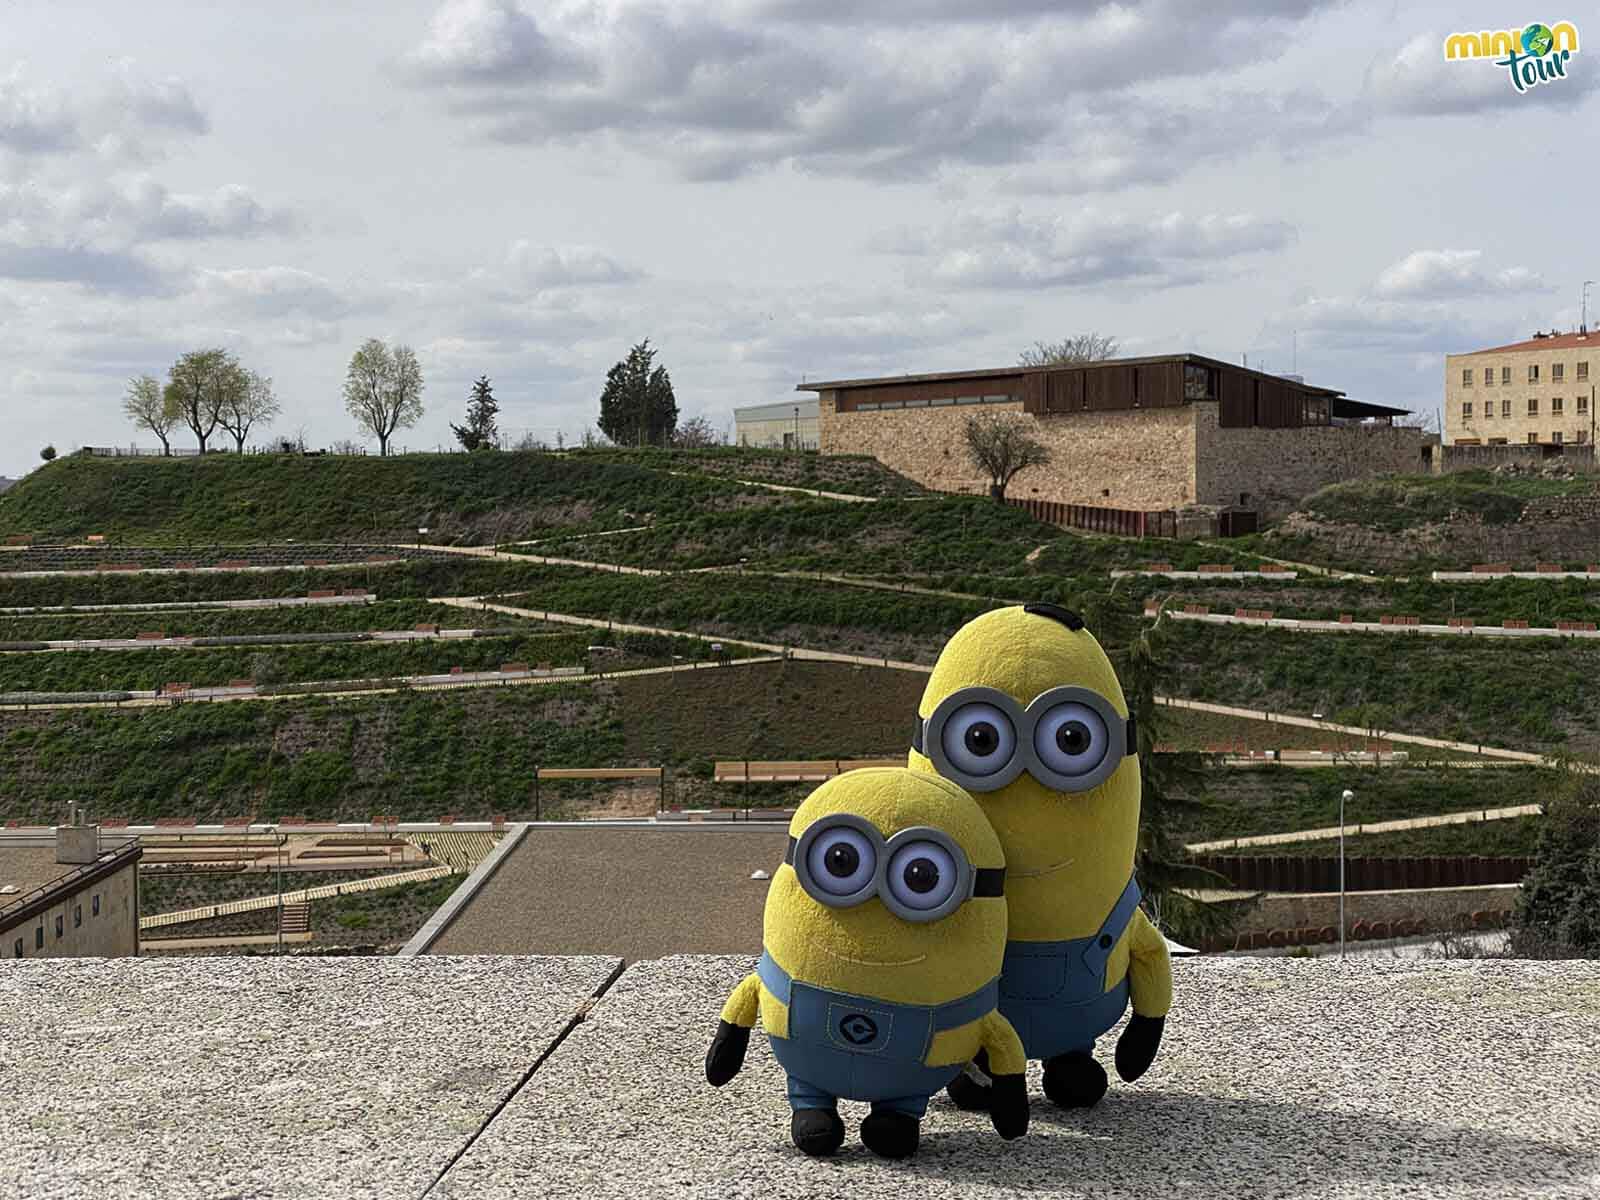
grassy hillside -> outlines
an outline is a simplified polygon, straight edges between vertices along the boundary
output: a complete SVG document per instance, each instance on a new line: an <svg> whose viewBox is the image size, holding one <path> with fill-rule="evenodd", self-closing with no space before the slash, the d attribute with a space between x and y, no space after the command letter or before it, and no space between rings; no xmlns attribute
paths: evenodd
<svg viewBox="0 0 1600 1200"><path fill-rule="evenodd" d="M103 459L70 455L31 473L0 499L0 534L31 534L41 543L101 533L114 541L158 545L296 540L415 541L419 527L428 527L430 540L468 544L537 537L566 531L605 529L683 518L705 512L788 503L789 495L703 475L676 475L627 463L532 452L425 454L388 457L209 455L202 459Z"/></svg>
<svg viewBox="0 0 1600 1200"><path fill-rule="evenodd" d="M567 456L582 462L620 462L656 470L691 472L710 476L768 482L843 494L882 497L925 495L924 488L866 455L830 455L732 446L684 450L610 448L566 451Z"/></svg>
<svg viewBox="0 0 1600 1200"><path fill-rule="evenodd" d="M1549 639L1519 640L1512 644L1461 638L1359 634L1314 636L1273 630L1181 623L1174 629L1181 655L1173 691L1190 698L1302 715L1321 710L1335 721L1501 746L1552 749L1562 747L1575 754L1600 755L1600 729L1592 688L1600 670L1600 644Z"/></svg>
<svg viewBox="0 0 1600 1200"><path fill-rule="evenodd" d="M677 569L737 564L742 557L757 567L889 576L938 574L954 570L1007 572L1027 570L1027 555L1065 536L1059 529L1035 521L1019 509L999 506L985 499L951 498L856 504L824 502L702 516L689 521L624 535L574 540L537 547L538 553L588 560Z"/></svg>

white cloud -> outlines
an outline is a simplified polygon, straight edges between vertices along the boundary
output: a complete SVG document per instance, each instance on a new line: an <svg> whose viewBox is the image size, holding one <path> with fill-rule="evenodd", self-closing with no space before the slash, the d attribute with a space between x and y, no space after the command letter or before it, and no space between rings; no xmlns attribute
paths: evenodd
<svg viewBox="0 0 1600 1200"><path fill-rule="evenodd" d="M301 269L285 266L273 266L264 268L202 269L196 277L195 301L203 307L220 306L230 311L266 318L293 316L304 318L337 319L354 311L357 305L347 293L326 278Z"/></svg>
<svg viewBox="0 0 1600 1200"><path fill-rule="evenodd" d="M982 288L1080 287L1111 282L1176 285L1216 277L1233 257L1283 249L1294 239L1294 229L1287 223L1262 219L1250 214L1188 216L1179 211L1144 220L1090 208L1052 216L1030 216L1012 208L972 213L936 229L895 229L868 244L880 252L912 257L911 275L942 284Z"/></svg>
<svg viewBox="0 0 1600 1200"><path fill-rule="evenodd" d="M925 178L947 165L1026 164L1070 122L1076 104L1154 81L1211 73L1245 57L1258 61L1286 43L1281 36L1313 11L1308 0L1288 5L1238 1L1222 10L1165 0L1059 6L1020 0L983 10L932 0L860 12L835 3L813 11L789 3L664 6L616 2L530 12L506 0L449 0L402 64L413 83L442 90L447 106L492 140L507 143L612 141L669 164L689 179L728 179L786 162L807 173L902 179Z"/></svg>
<svg viewBox="0 0 1600 1200"><path fill-rule="evenodd" d="M1483 268L1481 250L1416 250L1384 270L1378 277L1373 289L1377 296L1408 299L1483 298L1504 292L1552 290L1538 273L1521 266L1490 270Z"/></svg>
<svg viewBox="0 0 1600 1200"><path fill-rule="evenodd" d="M579 285L593 285L631 282L641 278L641 271L625 266L596 248L583 246L567 247L538 247L525 240L517 240L510 248L507 255L507 267L512 279L537 288L552 288Z"/></svg>

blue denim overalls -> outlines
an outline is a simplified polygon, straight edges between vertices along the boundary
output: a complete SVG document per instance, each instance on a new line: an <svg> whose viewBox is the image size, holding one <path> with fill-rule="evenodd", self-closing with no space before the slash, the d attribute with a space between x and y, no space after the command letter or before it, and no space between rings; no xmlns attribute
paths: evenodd
<svg viewBox="0 0 1600 1200"><path fill-rule="evenodd" d="M1050 942L1008 941L999 989L999 1009L1015 1028L1029 1060L1041 1060L1072 1052L1090 1052L1096 1039L1119 1021L1130 998L1127 975L1109 992L1104 985L1108 960L1138 908L1142 892L1132 877L1097 933L1092 937Z"/></svg>
<svg viewBox="0 0 1600 1200"><path fill-rule="evenodd" d="M835 1109L838 1098L872 1102L874 1109L889 1109L920 1118L925 1114L928 1098L942 1089L962 1070L962 1064L930 1067L923 1063L936 1033L976 1021L997 1007L998 979L965 998L934 1007L902 1004L826 990L793 979L764 951L756 968L764 988L788 1006L788 1037L768 1037L774 1055L788 1075L788 1094L792 1109Z"/></svg>

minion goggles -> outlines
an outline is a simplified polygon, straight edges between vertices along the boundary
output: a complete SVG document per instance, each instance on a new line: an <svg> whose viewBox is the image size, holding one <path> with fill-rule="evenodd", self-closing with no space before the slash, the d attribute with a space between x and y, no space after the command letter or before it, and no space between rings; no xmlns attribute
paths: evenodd
<svg viewBox="0 0 1600 1200"><path fill-rule="evenodd" d="M910 827L886 839L872 823L854 814L837 814L818 819L797 838L790 837L784 862L793 868L804 891L820 904L832 908L850 908L877 896L894 915L913 923L931 922L951 914L969 899L1003 896L1005 868L975 868L959 845L945 832L929 827Z"/></svg>
<svg viewBox="0 0 1600 1200"><path fill-rule="evenodd" d="M1024 708L1009 695L995 688L975 685L949 694L926 719L917 717L911 747L931 760L939 775L971 792L994 792L1014 782L1024 771L1050 789L1072 793L1087 791L1108 779L1126 758L1137 754L1137 734L1134 716L1121 717L1107 698L1087 688L1063 685L1042 693Z"/></svg>

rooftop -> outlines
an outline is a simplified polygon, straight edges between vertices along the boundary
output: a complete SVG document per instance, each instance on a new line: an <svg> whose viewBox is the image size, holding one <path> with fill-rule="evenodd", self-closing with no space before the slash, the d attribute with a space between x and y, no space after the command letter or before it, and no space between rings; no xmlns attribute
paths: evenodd
<svg viewBox="0 0 1600 1200"><path fill-rule="evenodd" d="M22 839L0 837L0 888L16 886L17 892L0 894L0 908L29 892L73 871L76 865L57 863L53 836L45 846L39 839L28 839L27 843L18 844Z"/></svg>
<svg viewBox="0 0 1600 1200"><path fill-rule="evenodd" d="M835 1161L809 1161L789 1146L782 1079L759 1033L741 1076L719 1092L704 1084L702 1061L723 998L752 959L679 957L619 969L614 958L390 958L22 961L0 969L0 1071L6 1077L8 1132L0 1141L0 1196L391 1198L481 1200L527 1196L882 1197L1193 1197L1203 1200L1594 1199L1600 1171L1600 963L1190 959L1175 964L1176 1003L1160 1058L1139 1085L1117 1085L1095 1110L1063 1113L1036 1096L1032 1129L1020 1142L1002 1143L979 1117L934 1100L918 1156L903 1165L876 1160L855 1139L861 1105L844 1106L851 1137Z"/></svg>
<svg viewBox="0 0 1600 1200"><path fill-rule="evenodd" d="M537 824L513 827L498 863L485 865L483 882L427 948L429 954L610 954L632 961L679 953L710 954L759 953L767 883L750 879L757 869L772 873L783 861L788 838L786 822L695 823L643 826Z"/></svg>
<svg viewBox="0 0 1600 1200"><path fill-rule="evenodd" d="M797 391L837 390L901 384L990 379L1068 370L1183 362L1214 367L1223 367L1252 377L1290 383L1304 391L1331 396L1343 396L1342 391L1317 386L1200 355L1178 354L1119 358L1088 362L1057 364L1035 367L1013 366L977 370L812 382L806 382L796 386Z"/></svg>
<svg viewBox="0 0 1600 1200"><path fill-rule="evenodd" d="M1516 343L1466 352L1462 354L1476 354L1536 350L1553 350L1587 348L1600 349L1600 329L1585 332L1573 331L1565 333L1552 332L1543 334L1536 333L1533 337Z"/></svg>

